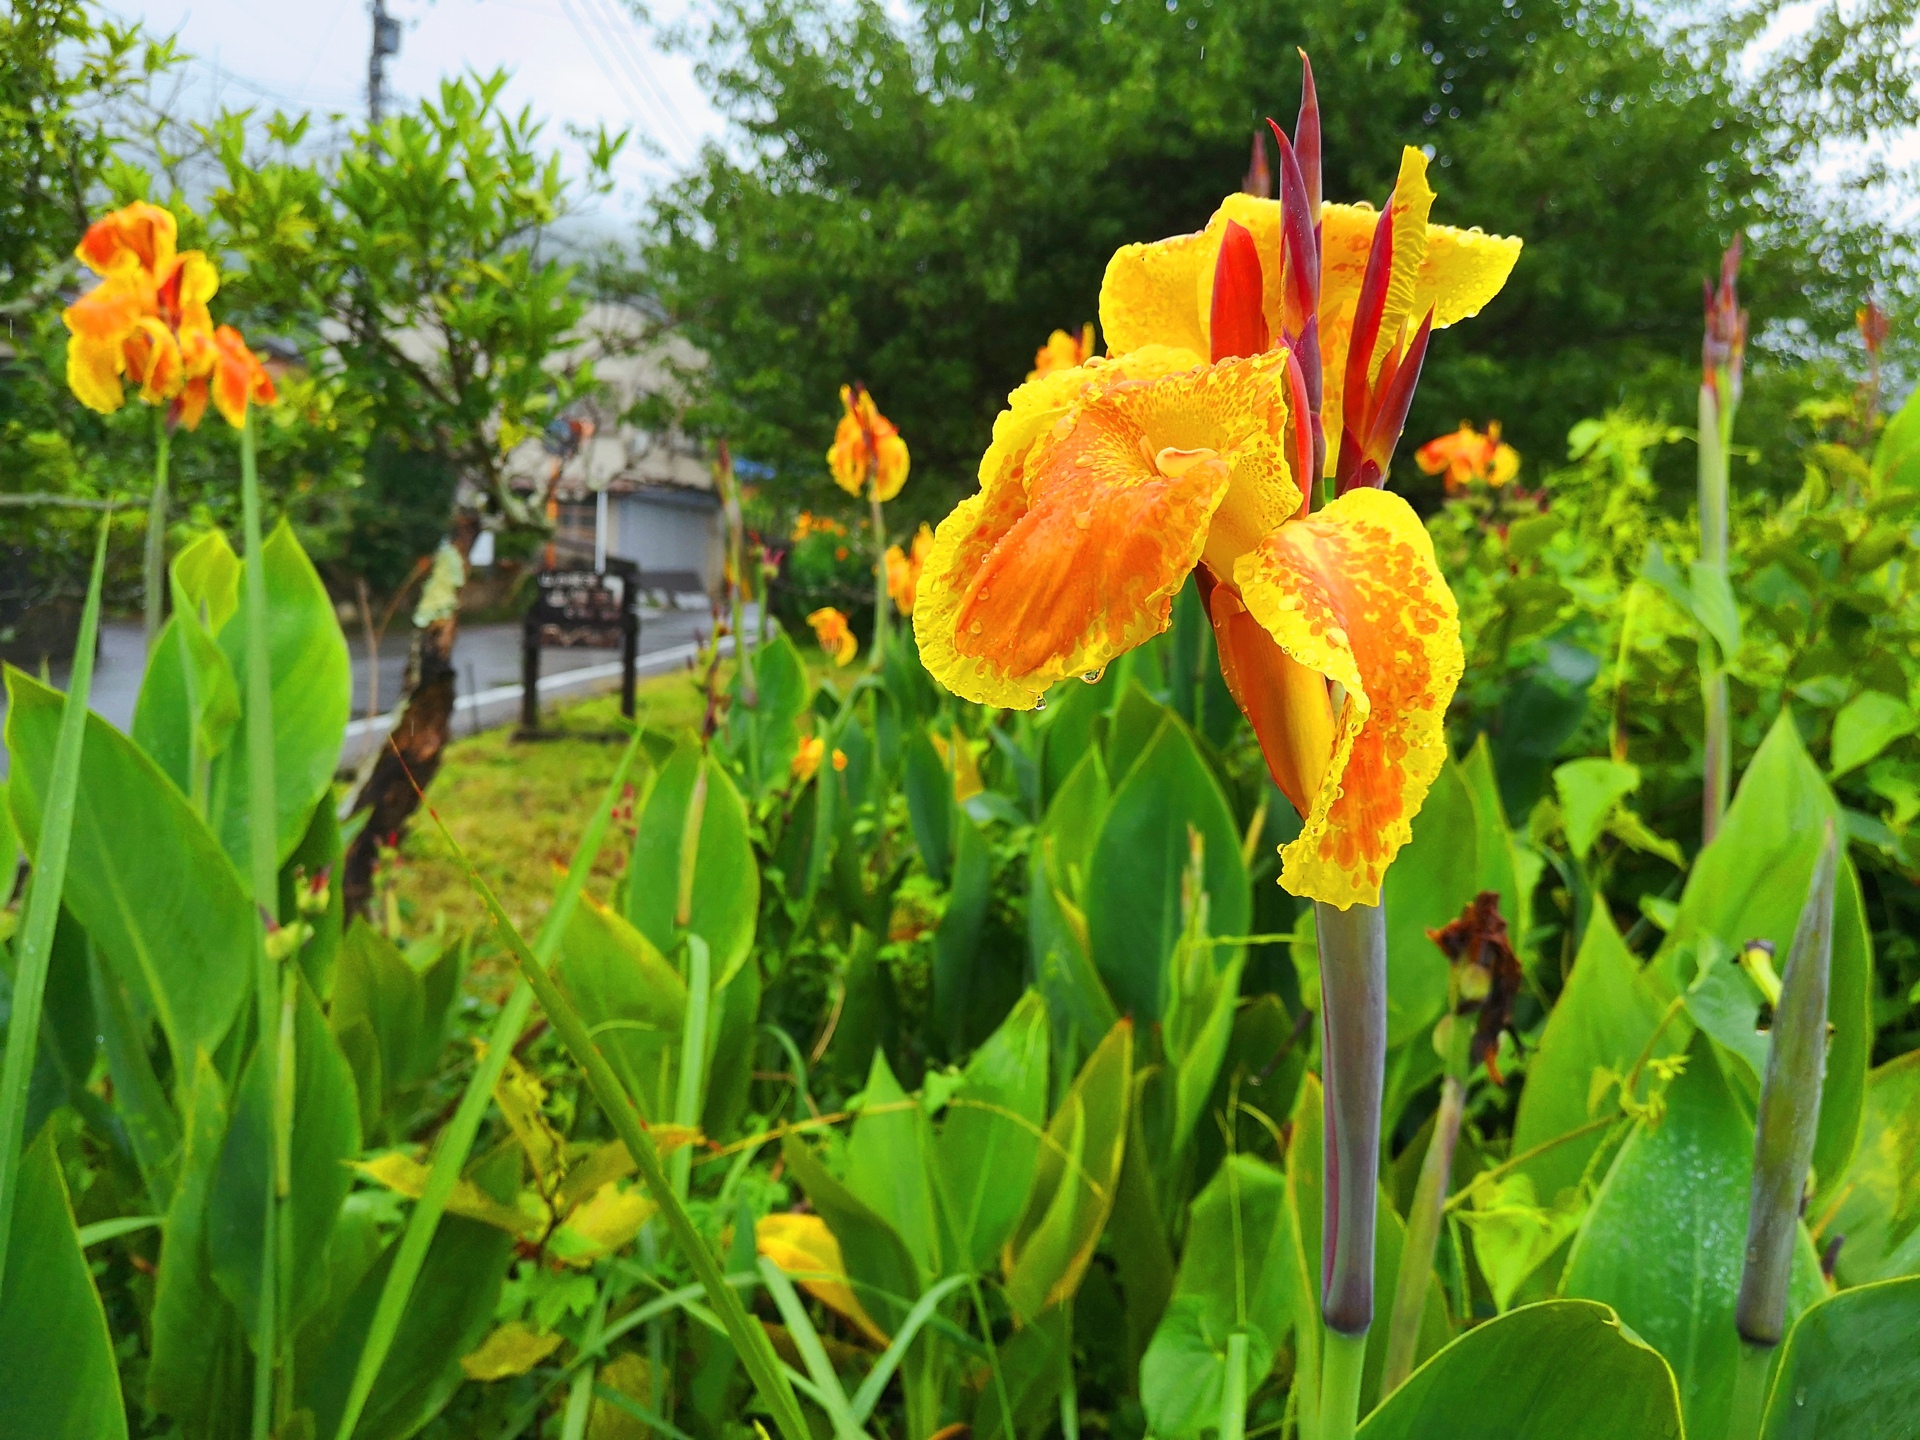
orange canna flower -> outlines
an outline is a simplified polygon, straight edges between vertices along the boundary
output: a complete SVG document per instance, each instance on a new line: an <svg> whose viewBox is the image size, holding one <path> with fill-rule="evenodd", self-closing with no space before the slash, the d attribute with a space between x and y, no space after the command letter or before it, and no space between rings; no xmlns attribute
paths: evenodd
<svg viewBox="0 0 1920 1440"><path fill-rule="evenodd" d="M818 736L809 736L801 739L798 749L791 763L790 772L793 781L801 785L811 779L816 772L825 753L825 740Z"/></svg>
<svg viewBox="0 0 1920 1440"><path fill-rule="evenodd" d="M834 607L823 607L809 614L806 620L814 631L821 649L832 656L837 666L844 667L852 661L858 649L858 643L850 628L846 615Z"/></svg>
<svg viewBox="0 0 1920 1440"><path fill-rule="evenodd" d="M827 459L836 484L858 498L871 484L879 501L894 499L907 479L910 462L908 449L892 422L880 413L865 386L857 384L841 387L840 395L845 412L839 423Z"/></svg>
<svg viewBox="0 0 1920 1440"><path fill-rule="evenodd" d="M981 703L1026 710L1069 675L1093 681L1112 659L1167 628L1174 596L1194 573L1216 634L1224 679L1255 730L1273 778L1304 819L1300 836L1283 849L1282 884L1293 893L1341 907L1378 904L1381 881L1447 755L1443 718L1463 668L1457 609L1417 515L1382 485L1432 326L1473 314L1500 289L1520 242L1425 226L1424 158L1409 150L1386 225L1365 207L1322 207L1328 291L1321 293L1306 159L1282 140L1281 202L1233 195L1203 234L1122 250L1109 266L1101 313L1112 357L1042 374L1013 392L979 468L981 489L939 525L919 583L914 628L928 672L958 694ZM1323 467L1340 475L1341 493L1322 507L1314 504ZM1338 375L1344 387L1314 403L1314 388ZM1280 209L1290 194L1293 219L1284 238Z"/></svg>
<svg viewBox="0 0 1920 1440"><path fill-rule="evenodd" d="M1035 353L1035 369L1026 377L1030 382L1046 374L1083 364L1094 355L1094 325L1090 322L1084 325L1077 336L1060 329L1053 330L1046 344Z"/></svg>
<svg viewBox="0 0 1920 1440"><path fill-rule="evenodd" d="M909 616L913 613L918 585L925 561L933 543L933 531L923 523L916 534L909 554L898 546L888 546L885 556L888 595L894 600L902 615Z"/></svg>
<svg viewBox="0 0 1920 1440"><path fill-rule="evenodd" d="M169 210L137 201L93 223L77 248L75 256L102 277L102 283L62 314L69 329L68 382L78 400L103 414L117 410L124 401L123 378L134 382L144 403L170 405L169 422L194 427L205 407L205 382L218 358L208 303L218 288L218 272L200 251L176 252L177 224Z"/></svg>
<svg viewBox="0 0 1920 1440"><path fill-rule="evenodd" d="M239 332L231 326L222 325L212 334L215 353L210 377L212 401L222 416L236 429L244 426L249 402L272 403L276 393L272 380L259 360L246 345Z"/></svg>
<svg viewBox="0 0 1920 1440"><path fill-rule="evenodd" d="M1417 450L1414 458L1422 472L1431 475L1444 474L1446 490L1450 494L1464 490L1471 482L1483 482L1496 489L1505 486L1517 475L1520 463L1518 452L1500 440L1501 427L1499 421L1492 421L1484 435L1464 420L1457 432L1432 439Z"/></svg>

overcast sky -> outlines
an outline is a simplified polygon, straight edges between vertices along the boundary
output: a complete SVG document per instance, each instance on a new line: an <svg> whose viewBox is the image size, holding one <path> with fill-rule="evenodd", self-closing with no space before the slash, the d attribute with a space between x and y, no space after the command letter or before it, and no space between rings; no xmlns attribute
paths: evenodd
<svg viewBox="0 0 1920 1440"><path fill-rule="evenodd" d="M656 142L665 161L631 145L619 166L615 219L631 212L641 191L692 156L702 140L721 133L721 121L704 99L686 56L664 52L650 27L635 20L623 0L388 0L388 11L404 25L400 54L387 62L388 93L401 104L431 94L442 77L470 68L485 73L504 66L514 73L504 97L514 110L524 103L549 121L548 141L577 152L563 131L564 124L632 129ZM124 19L140 19L154 34L175 34L194 59L186 74L180 106L187 116L204 117L221 107L350 112L356 121L364 119L372 23L369 0L107 0L101 8ZM670 22L684 13L689 0L660 0L652 8L656 20Z"/></svg>

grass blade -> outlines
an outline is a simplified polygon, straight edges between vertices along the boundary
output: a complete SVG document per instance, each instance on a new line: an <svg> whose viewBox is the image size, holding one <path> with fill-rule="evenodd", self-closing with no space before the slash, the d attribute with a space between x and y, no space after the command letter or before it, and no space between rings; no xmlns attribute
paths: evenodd
<svg viewBox="0 0 1920 1440"><path fill-rule="evenodd" d="M708 946L701 936L689 933L687 940L687 980L688 1000L684 1018L681 1059L673 1118L674 1123L691 1128L699 1126L704 1095L711 971ZM684 1200L689 1187L692 1153L690 1146L673 1155L671 1176L676 1193Z"/></svg>
<svg viewBox="0 0 1920 1440"><path fill-rule="evenodd" d="M810 1434L792 1388L764 1331L746 1312L673 1189L640 1113L591 1037L576 1009L547 973L505 913L498 900L430 805L425 809L468 876L563 1045L583 1071L594 1096L628 1150L669 1231L703 1285L724 1328L786 1440L810 1440Z"/></svg>
<svg viewBox="0 0 1920 1440"><path fill-rule="evenodd" d="M929 1289L911 1309L888 1346L853 1396L850 1407L855 1424L864 1425L881 1397L887 1383L901 1363L918 1332L934 1315L940 1304L952 1293L970 1281L970 1275L960 1274L947 1277Z"/></svg>
<svg viewBox="0 0 1920 1440"><path fill-rule="evenodd" d="M791 1281L772 1261L762 1256L758 1262L759 1270L829 1416L836 1434L844 1440L854 1440L862 1435L841 1382Z"/></svg>
<svg viewBox="0 0 1920 1440"><path fill-rule="evenodd" d="M336 1440L350 1440L389 1350L448 1201L464 1167L501 1072L530 1016L533 993L524 981L516 986L490 1032L485 1057L472 1074L454 1115L442 1134L424 1191L414 1207L377 1305L336 1432ZM588 826L536 940L537 965L542 969L551 961L596 859L641 741L636 730Z"/></svg>
<svg viewBox="0 0 1920 1440"><path fill-rule="evenodd" d="M102 520L43 812L43 818L16 956L12 1003L4 1067L0 1072L0 1278L5 1276L8 1243L23 1150L25 1115L53 942L65 878L78 795L83 744L103 584L109 516Z"/></svg>

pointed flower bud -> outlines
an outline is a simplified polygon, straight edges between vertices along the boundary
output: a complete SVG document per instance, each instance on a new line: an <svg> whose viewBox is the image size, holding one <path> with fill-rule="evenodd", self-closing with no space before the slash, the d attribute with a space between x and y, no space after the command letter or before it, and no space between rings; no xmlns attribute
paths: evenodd
<svg viewBox="0 0 1920 1440"><path fill-rule="evenodd" d="M1827 1015L1838 851L1833 824L1829 820L1781 982L1757 1117L1754 1168L1745 1261L1736 1312L1737 1330L1750 1344L1771 1347L1783 1339L1792 1253L1819 1117L1828 1035Z"/></svg>
<svg viewBox="0 0 1920 1440"><path fill-rule="evenodd" d="M1705 330L1703 342L1703 383L1718 394L1723 373L1728 393L1722 398L1725 403L1737 405L1741 397L1744 351L1748 329L1748 313L1739 306L1737 284L1742 248L1741 237L1736 234L1733 243L1724 253L1717 290L1710 282L1703 282L1705 306Z"/></svg>

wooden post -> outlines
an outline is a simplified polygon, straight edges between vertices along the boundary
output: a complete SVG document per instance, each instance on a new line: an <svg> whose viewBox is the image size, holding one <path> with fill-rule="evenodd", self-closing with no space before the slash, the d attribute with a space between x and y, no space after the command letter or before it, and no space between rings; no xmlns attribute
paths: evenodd
<svg viewBox="0 0 1920 1440"><path fill-rule="evenodd" d="M523 734L537 734L540 726L540 710L538 692L538 683L540 676L540 648L541 607L537 602L530 608L523 624L522 675L523 688L520 729Z"/></svg>
<svg viewBox="0 0 1920 1440"><path fill-rule="evenodd" d="M621 713L630 722L636 715L637 658L640 630L638 608L639 576L637 566L621 570L622 594L622 644Z"/></svg>

